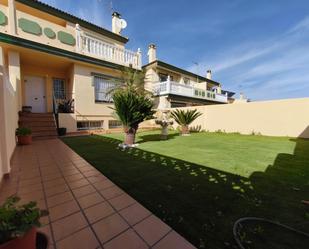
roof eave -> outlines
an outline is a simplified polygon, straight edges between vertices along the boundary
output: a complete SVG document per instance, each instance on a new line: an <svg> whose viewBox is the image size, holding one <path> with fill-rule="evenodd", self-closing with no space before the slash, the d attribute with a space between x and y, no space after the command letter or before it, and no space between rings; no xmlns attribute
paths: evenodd
<svg viewBox="0 0 309 249"><path fill-rule="evenodd" d="M142 68L145 68L154 64L156 64L156 66L158 66L169 69L169 70L176 71L176 72L191 76L192 77L196 78L199 80L211 83L215 85L220 85L220 83L209 79L205 77L195 74L191 72L175 66L159 60L156 60L143 66Z"/></svg>
<svg viewBox="0 0 309 249"><path fill-rule="evenodd" d="M128 43L129 39L120 35L114 33L108 30L77 17L61 10L36 0L16 0L16 1L31 7L42 11L47 13L58 17L73 23L77 23L83 27L101 34L110 38L118 41L124 43Z"/></svg>
<svg viewBox="0 0 309 249"><path fill-rule="evenodd" d="M39 43L21 38L2 33L0 33L0 42L1 42L13 45L35 50L57 56L68 58L73 60L91 64L99 66L107 67L113 69L119 70L123 70L126 66L98 59L88 56L69 51L62 49Z"/></svg>

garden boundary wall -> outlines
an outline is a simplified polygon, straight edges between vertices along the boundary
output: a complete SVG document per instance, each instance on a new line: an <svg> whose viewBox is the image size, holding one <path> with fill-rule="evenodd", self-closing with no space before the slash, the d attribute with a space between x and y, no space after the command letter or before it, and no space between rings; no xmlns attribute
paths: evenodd
<svg viewBox="0 0 309 249"><path fill-rule="evenodd" d="M237 132L243 134L258 134L270 136L285 136L294 137L309 138L309 98L300 98L298 99L289 99L240 103L217 105L200 106L179 108L176 109L196 109L203 114L191 124L189 128L199 128L206 131L213 132L218 132L218 131L230 133Z"/></svg>

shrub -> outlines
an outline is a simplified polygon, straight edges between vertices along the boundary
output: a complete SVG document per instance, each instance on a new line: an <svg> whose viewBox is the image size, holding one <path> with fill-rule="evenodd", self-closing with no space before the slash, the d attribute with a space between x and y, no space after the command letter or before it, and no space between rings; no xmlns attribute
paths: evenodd
<svg viewBox="0 0 309 249"><path fill-rule="evenodd" d="M198 113L197 109L189 110L182 110L176 109L175 111L171 112L171 116L175 119L176 123L177 123L181 126L182 130L182 134L187 134L189 133L189 129L188 126L197 118L203 114L199 112Z"/></svg>
<svg viewBox="0 0 309 249"><path fill-rule="evenodd" d="M64 100L60 103L58 105L58 112L61 113L74 113L74 101L73 99L71 100Z"/></svg>
<svg viewBox="0 0 309 249"><path fill-rule="evenodd" d="M43 216L48 214L47 211L43 211L36 207L36 202L30 202L21 206L17 206L17 202L21 199L15 196L13 196L8 198L0 208L0 245L8 241L22 236L27 232L33 227L39 227L40 225L39 219Z"/></svg>

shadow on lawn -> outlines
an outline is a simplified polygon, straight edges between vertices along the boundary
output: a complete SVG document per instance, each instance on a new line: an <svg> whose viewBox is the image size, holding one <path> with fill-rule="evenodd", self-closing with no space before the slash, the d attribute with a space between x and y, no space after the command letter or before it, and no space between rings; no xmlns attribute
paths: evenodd
<svg viewBox="0 0 309 249"><path fill-rule="evenodd" d="M305 218L305 207L300 201L309 197L308 185L309 141L300 139L293 140L296 144L294 154L278 154L274 164L269 166L265 172L257 172L246 178L207 167L135 148L121 151L118 147L120 140L98 136L64 139L66 143L96 167L103 173L172 227L199 248L236 248L233 238L232 229L234 222L241 217L254 216L267 218L308 231Z"/></svg>
<svg viewBox="0 0 309 249"><path fill-rule="evenodd" d="M140 135L138 141L138 143L143 143L151 141L162 141L161 136L160 134L146 134L144 135ZM168 136L167 140L173 139L177 136L179 136L179 134L175 132L173 133L169 133Z"/></svg>

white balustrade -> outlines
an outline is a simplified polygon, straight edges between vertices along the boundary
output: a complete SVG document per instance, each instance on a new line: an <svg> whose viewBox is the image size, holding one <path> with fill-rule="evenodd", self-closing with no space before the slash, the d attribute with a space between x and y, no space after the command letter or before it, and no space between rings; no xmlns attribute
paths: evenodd
<svg viewBox="0 0 309 249"><path fill-rule="evenodd" d="M211 100L219 102L227 103L227 95L214 93L215 92L202 89L193 87L193 86L181 84L177 82L171 81L169 79L166 81L154 84L153 92L154 90L154 95L158 96L168 94L173 94L181 96L185 96L189 97L202 99Z"/></svg>
<svg viewBox="0 0 309 249"><path fill-rule="evenodd" d="M76 25L76 36L77 42L76 47L76 51L82 53L105 60L119 64L127 66L132 65L133 68L141 69L141 65L142 63L141 58L142 58L140 49L136 52L121 48L109 43L83 33L78 25Z"/></svg>

